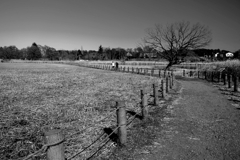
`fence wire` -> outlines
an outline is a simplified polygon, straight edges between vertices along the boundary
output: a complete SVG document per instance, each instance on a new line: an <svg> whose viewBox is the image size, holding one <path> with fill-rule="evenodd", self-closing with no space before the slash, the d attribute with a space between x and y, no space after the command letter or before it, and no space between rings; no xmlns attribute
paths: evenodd
<svg viewBox="0 0 240 160"><path fill-rule="evenodd" d="M116 109L110 112L110 114L102 119L95 122L93 123L99 123L104 121L108 118L112 116L114 112L115 113L119 108L118 106ZM84 130L79 131L67 136L66 139L70 140L71 139L75 139L73 138L69 138L80 133L84 132L89 128L87 127L83 129Z"/></svg>

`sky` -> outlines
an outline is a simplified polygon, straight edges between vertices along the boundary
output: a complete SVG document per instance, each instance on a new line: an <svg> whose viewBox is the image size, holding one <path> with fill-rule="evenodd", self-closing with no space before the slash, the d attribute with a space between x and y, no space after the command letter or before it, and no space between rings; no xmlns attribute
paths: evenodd
<svg viewBox="0 0 240 160"><path fill-rule="evenodd" d="M99 46L114 48L119 47L127 49L127 48L136 48L146 35L146 28L152 28L157 24L164 25L182 21L188 21L192 24L199 23L209 28L212 33L212 43L206 48L215 49L225 49L233 52L240 49L240 0L0 0L0 46L5 46L14 45L20 49L30 46L34 42L41 45L45 45L59 49L73 50L77 49L92 50L98 50Z"/></svg>

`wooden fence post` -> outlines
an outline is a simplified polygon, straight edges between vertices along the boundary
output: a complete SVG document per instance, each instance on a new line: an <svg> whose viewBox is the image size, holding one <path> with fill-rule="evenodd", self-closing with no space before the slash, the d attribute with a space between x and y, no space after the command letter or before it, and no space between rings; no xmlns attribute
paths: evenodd
<svg viewBox="0 0 240 160"><path fill-rule="evenodd" d="M165 98L166 91L163 79L162 78L161 82L162 96L162 98Z"/></svg>
<svg viewBox="0 0 240 160"><path fill-rule="evenodd" d="M171 75L172 79L171 77L172 86L174 86L174 78L175 76L173 71L172 71Z"/></svg>
<svg viewBox="0 0 240 160"><path fill-rule="evenodd" d="M211 75L211 81L214 82L214 72L212 70Z"/></svg>
<svg viewBox="0 0 240 160"><path fill-rule="evenodd" d="M126 144L127 138L127 134L126 125L127 121L126 116L126 110L124 102L120 101L122 102L118 102L117 105L118 109L117 110L117 124L119 128L118 129L118 138L120 146L124 146Z"/></svg>
<svg viewBox="0 0 240 160"><path fill-rule="evenodd" d="M144 76L145 74L146 76L148 71L147 70L149 69L145 68L144 72Z"/></svg>
<svg viewBox="0 0 240 160"><path fill-rule="evenodd" d="M51 130L45 133L46 144L49 144L49 146L47 150L47 160L65 160L64 151L63 140L64 142L64 137L61 130Z"/></svg>
<svg viewBox="0 0 240 160"><path fill-rule="evenodd" d="M197 75L198 73L198 80L200 77L200 71L198 71Z"/></svg>
<svg viewBox="0 0 240 160"><path fill-rule="evenodd" d="M141 100L142 100L141 104L141 108L142 112L141 110L142 116L142 120L144 120L147 116L148 113L147 108L147 96L145 92L145 90L141 90Z"/></svg>
<svg viewBox="0 0 240 160"><path fill-rule="evenodd" d="M185 77L185 70L183 70L183 77Z"/></svg>
<svg viewBox="0 0 240 160"><path fill-rule="evenodd" d="M134 73L134 68L132 66L132 73Z"/></svg>
<svg viewBox="0 0 240 160"><path fill-rule="evenodd" d="M231 88L231 80L232 78L230 74L227 74L228 82L228 88Z"/></svg>
<svg viewBox="0 0 240 160"><path fill-rule="evenodd" d="M234 81L233 79L234 87L234 92L238 92L238 78L236 72L233 76Z"/></svg>
<svg viewBox="0 0 240 160"><path fill-rule="evenodd" d="M159 77L161 77L161 70L159 68Z"/></svg>
<svg viewBox="0 0 240 160"><path fill-rule="evenodd" d="M218 83L222 82L221 81L221 72L218 71L217 73L219 74L217 74L218 78Z"/></svg>
<svg viewBox="0 0 240 160"><path fill-rule="evenodd" d="M152 77L154 73L154 69L151 69L151 75Z"/></svg>
<svg viewBox="0 0 240 160"><path fill-rule="evenodd" d="M169 76L169 88L172 89L172 76L169 75L168 78Z"/></svg>
<svg viewBox="0 0 240 160"><path fill-rule="evenodd" d="M153 91L154 103L155 107L158 103L158 88L157 84L153 84Z"/></svg>
<svg viewBox="0 0 240 160"><path fill-rule="evenodd" d="M223 82L225 86L226 84L227 74L225 73L223 73Z"/></svg>
<svg viewBox="0 0 240 160"><path fill-rule="evenodd" d="M190 69L190 75L188 76L192 77L192 71Z"/></svg>
<svg viewBox="0 0 240 160"><path fill-rule="evenodd" d="M206 81L207 79L207 71L204 72L205 78Z"/></svg>
<svg viewBox="0 0 240 160"><path fill-rule="evenodd" d="M166 93L168 93L169 89L169 80L167 75L166 77Z"/></svg>

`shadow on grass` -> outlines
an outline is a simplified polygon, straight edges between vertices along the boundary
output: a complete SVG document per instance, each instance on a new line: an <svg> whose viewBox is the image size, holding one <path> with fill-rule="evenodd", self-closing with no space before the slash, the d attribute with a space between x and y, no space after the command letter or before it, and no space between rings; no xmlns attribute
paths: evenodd
<svg viewBox="0 0 240 160"><path fill-rule="evenodd" d="M111 139L111 141L115 142L115 143L118 143L118 135L115 133L112 134L113 130L111 128L104 128L103 131L108 135L110 135L109 137L109 139ZM111 135L110 134L111 134Z"/></svg>
<svg viewBox="0 0 240 160"><path fill-rule="evenodd" d="M128 111L126 112L132 116L133 116L135 115L135 117L141 120L144 118L142 116L137 114L137 115L136 114L136 112L134 111Z"/></svg>

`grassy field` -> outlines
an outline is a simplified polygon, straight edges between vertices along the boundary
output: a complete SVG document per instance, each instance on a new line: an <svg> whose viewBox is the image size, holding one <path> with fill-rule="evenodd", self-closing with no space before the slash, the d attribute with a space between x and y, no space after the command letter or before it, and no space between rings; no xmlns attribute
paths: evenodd
<svg viewBox="0 0 240 160"><path fill-rule="evenodd" d="M75 139L66 141L66 153L67 157L85 147L93 141L98 135L102 133L104 127L112 127L116 125L116 115L111 113L115 109L114 104L115 101L124 101L129 110L137 110L137 104L140 100L140 89L146 88L150 93L152 83L160 81L159 79L146 76L100 70L60 64L21 63L0 63L0 159L17 159L23 157L40 149L44 143L44 132L50 129L62 129L66 136L84 129L87 129L74 137ZM95 123L108 115L112 115L104 121L100 123ZM89 156L88 151L80 156ZM40 155L40 159L44 158L44 155Z"/></svg>

